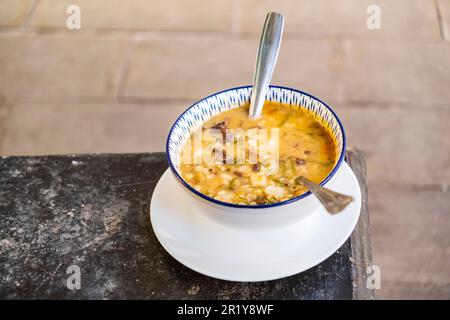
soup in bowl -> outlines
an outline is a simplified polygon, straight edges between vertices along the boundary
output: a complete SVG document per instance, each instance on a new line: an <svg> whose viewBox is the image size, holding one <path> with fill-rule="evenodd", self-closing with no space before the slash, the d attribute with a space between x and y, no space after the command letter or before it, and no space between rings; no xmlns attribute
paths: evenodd
<svg viewBox="0 0 450 320"><path fill-rule="evenodd" d="M305 187L295 182L295 178L302 175L315 182L325 186L338 171L344 158L345 144L345 135L341 122L331 108L317 98L301 91L284 87L270 86L261 117L254 120L248 118L248 110L252 87L247 86L226 90L207 97L199 101L186 110L175 122L169 133L166 149L170 168L177 180L201 205L205 205L215 218L220 217L219 211L223 212L255 215L255 211L266 214L278 211L281 220L286 220L281 216L300 218L320 207L318 202ZM294 209L295 204L296 217L290 212Z"/></svg>

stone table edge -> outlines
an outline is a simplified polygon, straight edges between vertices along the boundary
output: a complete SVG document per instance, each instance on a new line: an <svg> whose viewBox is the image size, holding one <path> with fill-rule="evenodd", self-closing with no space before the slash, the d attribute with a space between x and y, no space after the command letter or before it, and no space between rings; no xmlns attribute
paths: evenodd
<svg viewBox="0 0 450 320"><path fill-rule="evenodd" d="M348 148L346 154L346 161L354 172L358 180L361 190L361 213L357 224L351 236L351 245L352 255L351 260L353 299L358 300L374 299L374 290L367 287L367 279L369 275L367 272L367 268L372 265L371 243L370 226L368 203L367 173L365 155L361 150L354 148Z"/></svg>

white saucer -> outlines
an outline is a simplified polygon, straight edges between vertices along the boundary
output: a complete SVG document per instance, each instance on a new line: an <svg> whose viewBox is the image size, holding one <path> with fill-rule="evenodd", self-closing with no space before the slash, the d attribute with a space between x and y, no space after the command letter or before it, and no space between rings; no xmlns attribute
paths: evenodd
<svg viewBox="0 0 450 320"><path fill-rule="evenodd" d="M358 181L349 166L343 161L341 173L327 185L330 189L354 196L355 200L343 211L336 215L330 215L322 208L292 226L264 230L254 230L236 229L210 219L200 212L193 199L179 184L168 168L156 186L151 200L150 213L152 226L157 238L168 253L181 263L193 270L212 277L225 280L250 282L271 280L286 277L306 270L320 263L333 254L350 236L358 220L361 207L361 195Z"/></svg>

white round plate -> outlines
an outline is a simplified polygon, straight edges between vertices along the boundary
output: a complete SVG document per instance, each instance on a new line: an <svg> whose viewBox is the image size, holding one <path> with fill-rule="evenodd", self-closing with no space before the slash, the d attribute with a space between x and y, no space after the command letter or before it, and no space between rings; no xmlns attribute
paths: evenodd
<svg viewBox="0 0 450 320"><path fill-rule="evenodd" d="M341 213L332 216L322 208L295 224L280 228L255 230L239 229L219 223L206 217L194 203L194 199L177 182L168 168L156 186L151 200L150 213L152 226L157 238L168 253L182 264L197 272L216 278L225 280L250 282L271 280L290 276L306 270L322 262L342 246L351 234L358 220L361 206L361 196L358 181L348 165L343 161L341 171L327 185L330 189L353 196L355 200Z"/></svg>

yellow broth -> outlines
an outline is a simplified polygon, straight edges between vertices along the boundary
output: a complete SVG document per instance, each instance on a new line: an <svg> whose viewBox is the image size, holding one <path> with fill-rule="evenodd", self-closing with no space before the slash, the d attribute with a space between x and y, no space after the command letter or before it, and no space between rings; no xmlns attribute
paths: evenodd
<svg viewBox="0 0 450 320"><path fill-rule="evenodd" d="M215 199L230 203L250 205L265 204L283 201L298 196L307 191L305 187L295 182L295 178L302 175L317 183L323 181L333 168L336 161L336 144L334 138L323 124L317 120L307 111L287 105L266 101L261 118L252 121L248 117L248 106L239 107L222 112L207 121L191 135L182 150L181 159L187 159L193 148L194 135L212 128L220 130L224 135L220 142L222 149L217 148L217 140L212 139L203 133L201 142L203 153L210 152L217 158L218 153L220 161L204 161L197 163L181 160L180 169L183 179L200 192ZM256 162L249 157L251 150L248 145L248 136L237 133L230 139L224 133L235 132L229 129L246 129L263 128L269 130L278 128L278 168L274 173L273 166L274 158L269 154L258 155ZM227 159L226 144L235 143L241 139L245 139L245 163L236 163L238 151L234 152L232 159ZM211 148L213 143L216 147Z"/></svg>

